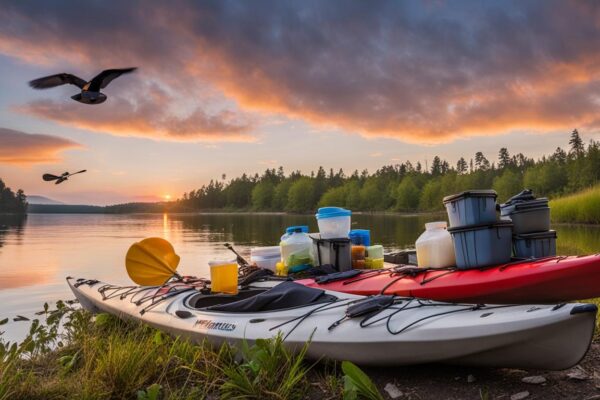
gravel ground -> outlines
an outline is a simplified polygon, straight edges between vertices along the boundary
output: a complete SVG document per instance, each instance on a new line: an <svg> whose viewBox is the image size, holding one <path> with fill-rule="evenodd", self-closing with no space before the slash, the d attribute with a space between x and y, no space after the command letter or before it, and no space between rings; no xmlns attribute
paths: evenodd
<svg viewBox="0 0 600 400"><path fill-rule="evenodd" d="M569 370L559 371L472 368L440 365L430 365L390 368L366 368L362 369L373 379L385 398L402 400L417 399L455 400L460 399L501 399L505 400L538 399L550 400L555 399L600 400L600 341L593 343L588 353L579 365ZM317 390L308 396L312 398L317 397ZM386 390L386 385L390 391L395 397L390 396Z"/></svg>

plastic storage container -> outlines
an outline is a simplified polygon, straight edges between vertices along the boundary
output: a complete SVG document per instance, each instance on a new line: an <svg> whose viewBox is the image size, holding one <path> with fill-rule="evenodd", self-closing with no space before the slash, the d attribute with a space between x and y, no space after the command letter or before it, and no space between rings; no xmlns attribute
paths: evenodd
<svg viewBox="0 0 600 400"><path fill-rule="evenodd" d="M354 245L357 245L370 246L370 230L362 229L355 229L350 231L348 236Z"/></svg>
<svg viewBox="0 0 600 400"><path fill-rule="evenodd" d="M556 255L556 242L557 234L553 229L549 231L534 233L514 235L513 238L513 248L514 256L520 258L538 258L554 256Z"/></svg>
<svg viewBox="0 0 600 400"><path fill-rule="evenodd" d="M521 234L548 231L550 228L550 211L547 198L535 198L531 190L526 190L511 198L508 201L500 206L501 216L510 218L514 225L513 234Z"/></svg>
<svg viewBox="0 0 600 400"><path fill-rule="evenodd" d="M482 267L507 263L511 260L512 222L502 220L492 224L455 228L448 228L453 240L456 258L456 264L459 269L474 269Z"/></svg>
<svg viewBox="0 0 600 400"><path fill-rule="evenodd" d="M365 262L365 268L370 269L380 269L384 267L384 258L376 258L366 257Z"/></svg>
<svg viewBox="0 0 600 400"><path fill-rule="evenodd" d="M362 245L352 245L351 248L352 264L352 268L355 269L364 269L365 267L366 247Z"/></svg>
<svg viewBox="0 0 600 400"><path fill-rule="evenodd" d="M444 197L443 201L449 218L450 227L462 227L474 225L480 225L492 223L496 221L496 201L497 195L495 191L491 190L472 190Z"/></svg>
<svg viewBox="0 0 600 400"><path fill-rule="evenodd" d="M238 263L234 260L213 260L209 261L211 282L211 292L225 293L234 294L238 294Z"/></svg>
<svg viewBox="0 0 600 400"><path fill-rule="evenodd" d="M251 253L250 258L251 263L256 264L260 268L264 269L268 269L274 272L276 271L276 265L281 259L281 250L280 246L271 246L267 247L256 247L251 249Z"/></svg>
<svg viewBox="0 0 600 400"><path fill-rule="evenodd" d="M281 258L289 272L297 272L312 266L313 262L311 252L313 243L308 234L304 232L303 227L294 227L295 229L288 234L286 233L280 243L281 253Z"/></svg>
<svg viewBox="0 0 600 400"><path fill-rule="evenodd" d="M450 267L456 265L456 260L454 246L451 235L447 230L447 223L444 221L425 223L425 231L419 237L416 242L417 260L419 267L440 268Z"/></svg>
<svg viewBox="0 0 600 400"><path fill-rule="evenodd" d="M384 250L382 245L371 245L373 246L368 246L366 249L367 253L367 257L378 259L380 258L384 259Z"/></svg>
<svg viewBox="0 0 600 400"><path fill-rule="evenodd" d="M349 234L351 225L351 211L338 207L321 207L316 214L320 234L322 239L347 238Z"/></svg>
<svg viewBox="0 0 600 400"><path fill-rule="evenodd" d="M313 244L313 254L315 262L315 265L332 265L337 271L344 271L352 269L351 242L349 238L341 238L327 239L318 234L313 234L311 237Z"/></svg>

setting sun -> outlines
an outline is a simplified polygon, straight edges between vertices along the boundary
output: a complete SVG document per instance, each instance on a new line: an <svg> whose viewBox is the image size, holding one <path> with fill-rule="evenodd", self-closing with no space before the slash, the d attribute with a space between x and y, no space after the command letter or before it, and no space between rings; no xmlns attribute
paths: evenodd
<svg viewBox="0 0 600 400"><path fill-rule="evenodd" d="M171 199L171 195L169 194L164 195L163 197L166 201L170 201Z"/></svg>

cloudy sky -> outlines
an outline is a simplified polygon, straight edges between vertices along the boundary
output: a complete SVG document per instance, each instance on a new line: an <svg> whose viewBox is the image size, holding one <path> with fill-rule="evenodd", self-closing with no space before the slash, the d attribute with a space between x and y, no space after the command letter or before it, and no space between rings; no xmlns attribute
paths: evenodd
<svg viewBox="0 0 600 400"><path fill-rule="evenodd" d="M10 186L71 203L107 204L116 202L157 200L167 195L178 196L224 174L231 177L282 165L288 171L298 169L307 172L323 167L372 170L406 160L425 162L437 154L453 163L461 156L470 157L479 150L494 160L500 147L538 157L566 144L570 130L577 127L586 139L600 138L600 4L595 2L540 1L208 1L198 2L17 1L3 1L0 10L0 175ZM43 91L28 88L28 80L64 71L89 79L105 68L139 66L138 72L120 77L104 90L109 100L93 107L69 99L78 89L68 85ZM41 182L41 173L85 169L90 172L58 187Z"/></svg>

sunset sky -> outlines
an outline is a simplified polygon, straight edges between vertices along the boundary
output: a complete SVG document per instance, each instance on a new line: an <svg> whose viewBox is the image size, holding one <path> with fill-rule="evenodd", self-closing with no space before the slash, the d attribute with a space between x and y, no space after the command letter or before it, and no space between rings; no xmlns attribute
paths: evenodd
<svg viewBox="0 0 600 400"><path fill-rule="evenodd" d="M500 146L535 157L552 152L558 146L566 147L570 130L578 128L584 139L600 139L600 2L536 1L205 1L201 2L17 1L3 1L0 10L0 176L9 186L69 203L101 204L158 200L168 195L174 198L226 173L228 178L281 165L287 170L315 171L320 165L349 172L407 161L424 163L438 154L454 165L459 156L471 157L478 150L495 162ZM26 82L41 76L67 71L88 80L105 68L139 67L138 72L118 78L102 91L109 97L102 105L82 105L70 99L79 89L69 85L42 91L31 89ZM43 172L59 173L87 168L89 172L58 186L41 181Z"/></svg>

